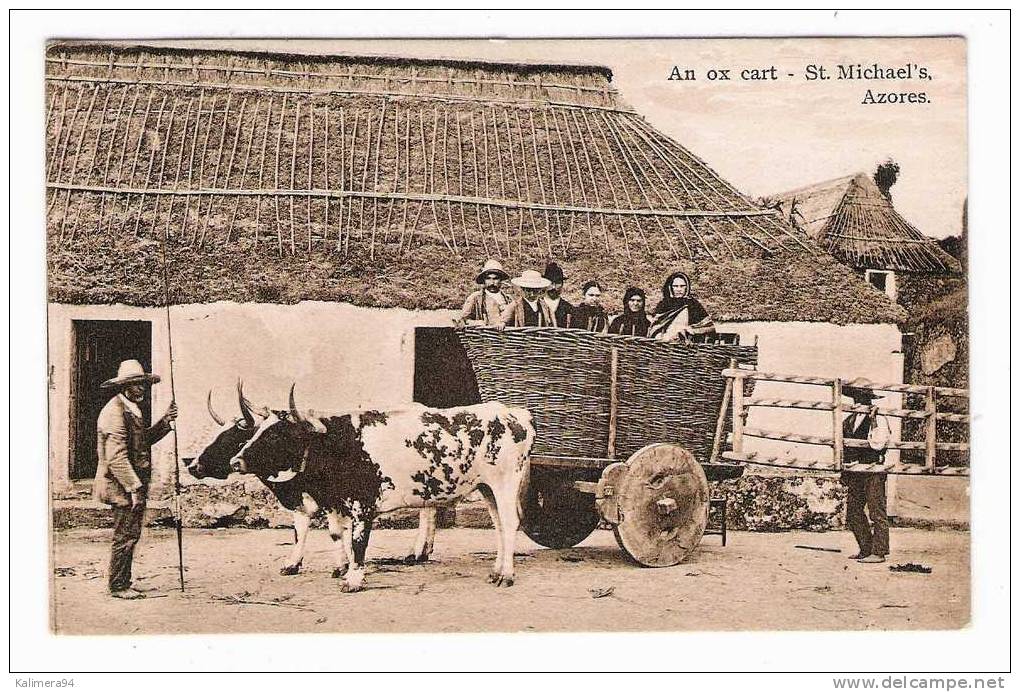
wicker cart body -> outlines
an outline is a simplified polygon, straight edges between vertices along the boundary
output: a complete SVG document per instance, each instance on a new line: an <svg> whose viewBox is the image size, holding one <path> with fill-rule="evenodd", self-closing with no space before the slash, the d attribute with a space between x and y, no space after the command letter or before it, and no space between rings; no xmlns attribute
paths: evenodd
<svg viewBox="0 0 1020 692"><path fill-rule="evenodd" d="M577 330L535 328L495 329L470 327L457 331L474 371L481 399L528 408L533 416L537 435L531 458L532 471L521 524L530 538L547 547L562 548L579 544L604 520L612 524L622 549L640 564L657 567L677 564L697 545L704 530L708 511L708 480L739 475L742 467L713 459L725 417L723 371L734 363L755 365L757 348L737 345L664 343L645 338L598 334Z"/></svg>

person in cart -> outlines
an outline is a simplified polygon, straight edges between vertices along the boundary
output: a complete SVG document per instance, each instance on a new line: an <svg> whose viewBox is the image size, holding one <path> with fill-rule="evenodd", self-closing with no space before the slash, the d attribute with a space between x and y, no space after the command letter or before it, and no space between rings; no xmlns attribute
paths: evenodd
<svg viewBox="0 0 1020 692"><path fill-rule="evenodd" d="M572 314L574 306L561 295L566 277L558 264L554 262L549 262L542 276L551 282L546 291L543 299L548 306L554 321L553 326L561 328L571 328Z"/></svg>
<svg viewBox="0 0 1020 692"><path fill-rule="evenodd" d="M470 325L497 325L501 323L501 313L512 301L502 290L503 281L511 279L499 261L491 259L486 261L474 282L483 287L470 294L464 304L461 313L454 321L457 326Z"/></svg>
<svg viewBox="0 0 1020 692"><path fill-rule="evenodd" d="M574 308L571 320L573 328L599 333L606 333L608 326L608 315L601 304L601 297L604 290L600 283L595 280L590 280L582 286L582 293L583 299L581 304Z"/></svg>
<svg viewBox="0 0 1020 692"><path fill-rule="evenodd" d="M626 289L623 300L623 313L612 320L609 326L609 333L613 334L633 336L647 336L650 325L650 321L645 313L646 295L642 289L632 286Z"/></svg>
<svg viewBox="0 0 1020 692"><path fill-rule="evenodd" d="M841 482L847 487L846 516L846 526L854 535L859 551L848 558L864 563L883 563L889 552L889 522L887 508L886 473L842 471ZM873 402L880 397L874 390L858 386L866 382L854 379L843 388L844 394L852 398L855 404L872 407L869 412L850 412L843 424L843 439L869 440L870 446L847 448L844 452L844 464L880 464L884 457L880 432L885 421L880 421Z"/></svg>
<svg viewBox="0 0 1020 692"><path fill-rule="evenodd" d="M697 335L710 335L715 333L715 325L710 315L701 303L691 295L691 281L685 273L678 271L670 275L663 284L662 291L663 297L654 310L654 318L648 332L648 336L662 341L672 341L677 340L690 341Z"/></svg>
<svg viewBox="0 0 1020 692"><path fill-rule="evenodd" d="M524 270L520 276L511 279L511 283L521 289L522 295L514 300L503 309L498 326L501 328L506 326L519 327L533 326L544 327L551 327L555 326L554 318L547 303L542 299L546 289L551 285L550 281L534 270Z"/></svg>

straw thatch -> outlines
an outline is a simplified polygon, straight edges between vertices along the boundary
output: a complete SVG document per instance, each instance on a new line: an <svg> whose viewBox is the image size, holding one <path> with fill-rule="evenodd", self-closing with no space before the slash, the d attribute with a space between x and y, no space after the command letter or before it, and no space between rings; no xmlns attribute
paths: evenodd
<svg viewBox="0 0 1020 692"><path fill-rule="evenodd" d="M649 284L676 267L689 270L705 303L722 319L795 319L842 322L898 321L903 313L821 252L800 232L744 197L690 152L659 132L620 100L604 67L272 54L67 44L47 50L47 164L50 297L59 302L153 304L163 303L159 251L166 240L173 302L327 299L370 305L428 308L453 307L484 257L500 257L515 269L555 258L577 277L596 276L620 290L626 283Z"/></svg>
<svg viewBox="0 0 1020 692"><path fill-rule="evenodd" d="M787 192L778 196L780 207L792 225L801 228L840 261L856 269L875 269L924 273L955 273L961 270L959 262L943 250L935 240L922 234L896 211L891 201L868 174L860 173Z"/></svg>

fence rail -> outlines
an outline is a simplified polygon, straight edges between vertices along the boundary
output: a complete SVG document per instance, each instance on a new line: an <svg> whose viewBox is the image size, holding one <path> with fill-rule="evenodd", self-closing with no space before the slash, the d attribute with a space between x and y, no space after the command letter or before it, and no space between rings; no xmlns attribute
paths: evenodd
<svg viewBox="0 0 1020 692"><path fill-rule="evenodd" d="M754 380L762 380L802 384L832 386L836 383L838 379L809 376L789 375L757 371L742 370L738 368L728 368L722 373L727 377L738 377ZM898 383L878 383L870 382L854 383L857 388L902 393L926 394L933 389L938 396L969 398L969 390L965 389L945 387L935 387Z"/></svg>
<svg viewBox="0 0 1020 692"><path fill-rule="evenodd" d="M729 382L727 391L732 393L732 432L727 438L732 448L718 456L726 460L763 465L839 472L845 470L901 474L968 475L969 468L937 464L937 451L969 452L969 443L937 440L937 421L967 423L968 415L938 411L939 398L968 398L970 393L966 389L854 380L853 388L882 392L919 394L925 396L923 409L873 407L865 404L847 404L843 402L846 384L839 378L830 378L779 374L731 367L722 372ZM844 463L845 449L871 449L869 440L845 438L843 429L845 413L860 413L922 420L924 425L924 441L890 440L881 449L924 451L924 464L914 464L897 462L865 463ZM751 407L782 408L831 412L832 436L788 432L746 427L747 414ZM831 462L800 459L789 456L768 456L755 452L746 452L743 447L745 436L799 444L827 446L833 450ZM745 396L745 382L755 380L771 381L827 387L831 398L823 400Z"/></svg>

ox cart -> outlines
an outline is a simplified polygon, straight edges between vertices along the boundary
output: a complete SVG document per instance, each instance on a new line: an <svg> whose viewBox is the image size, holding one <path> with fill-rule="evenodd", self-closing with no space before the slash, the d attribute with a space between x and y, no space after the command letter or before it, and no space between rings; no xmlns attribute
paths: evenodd
<svg viewBox="0 0 1020 692"><path fill-rule="evenodd" d="M538 544L552 548L569 548L583 541L603 520L612 526L622 551L642 566L678 565L699 543L708 522L709 480L738 477L743 465L719 460L719 444L728 422L727 368L756 365L757 347L718 343L688 344L666 343L644 338L545 328L509 328L504 330L470 327L457 331L472 366L482 400L529 408L534 418L537 435L531 458L532 471L523 509L522 530Z"/></svg>
<svg viewBox="0 0 1020 692"><path fill-rule="evenodd" d="M854 385L886 396L914 398L920 408L846 404L843 380L756 371L757 347L728 343L664 343L645 338L598 334L576 330L538 328L494 329L470 327L456 331L473 369L481 399L526 407L533 414L537 435L531 458L532 470L523 509L522 528L533 541L550 548L569 548L581 542L603 521L612 526L619 545L628 556L643 566L675 566L698 546L708 521L709 481L740 477L746 463L837 474L842 471L939 476L967 476L967 422L965 389L855 380ZM870 414L903 421L906 438L884 442L881 463L844 461L844 450L870 446L870 440L844 439L842 426L847 413ZM797 410L827 419L832 434L804 434L797 423L785 423L798 432L747 426L750 409ZM772 454L745 448L745 438L758 438L802 450L806 444L831 448L831 456L798 458L790 453ZM756 383L773 383L823 392L818 399L753 396ZM956 462L945 463L936 458L938 452L958 454ZM960 402L955 411L942 410L945 401Z"/></svg>

